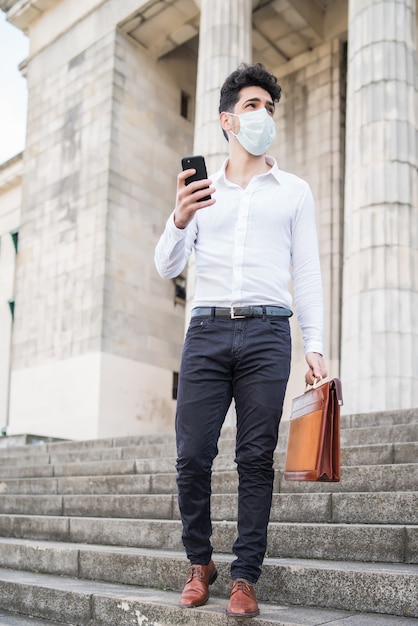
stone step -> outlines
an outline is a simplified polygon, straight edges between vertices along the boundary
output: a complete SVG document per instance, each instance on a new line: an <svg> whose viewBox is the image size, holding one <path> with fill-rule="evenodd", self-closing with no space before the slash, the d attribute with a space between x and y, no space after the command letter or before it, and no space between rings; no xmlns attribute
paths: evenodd
<svg viewBox="0 0 418 626"><path fill-rule="evenodd" d="M391 442L418 442L418 422L407 424L399 424L388 426L383 426L355 428L345 430L341 430L341 447L347 446L371 444Z"/></svg>
<svg viewBox="0 0 418 626"><path fill-rule="evenodd" d="M56 465L37 465L29 466L17 465L3 466L0 470L0 480L11 478L33 478L71 476L92 476L123 475L141 473L145 473L137 470L136 460L116 461L111 461L97 461L73 463L68 463ZM167 464L166 472L174 468L174 462L170 465Z"/></svg>
<svg viewBox="0 0 418 626"><path fill-rule="evenodd" d="M61 622L46 620L35 618L28 616L20 615L11 612L0 610L0 626L72 626Z"/></svg>
<svg viewBox="0 0 418 626"><path fill-rule="evenodd" d="M70 452L77 452L81 450L85 450L99 448L129 447L133 446L137 447L154 445L169 444L173 444L175 441L174 429L172 432L141 435L134 435L116 438L93 439L83 440L65 440L57 442L45 443L41 443L37 445L32 445L28 444L19 446L4 447L0 447L0 458L23 455L24 457L30 450L33 455L51 453L55 454Z"/></svg>
<svg viewBox="0 0 418 626"><path fill-rule="evenodd" d="M353 493L273 494L270 521L275 522L291 522L389 524L413 525L418 524L418 492L359 492ZM137 494L131 495L7 495L3 494L0 500L0 514L29 515L33 513L39 515L78 517L93 517L159 519L180 519L176 495ZM238 498L236 494L212 494L212 519L219 521L235 521L237 517Z"/></svg>
<svg viewBox="0 0 418 626"><path fill-rule="evenodd" d="M75 476L4 479L0 481L0 494L52 495L89 494L177 494L176 476L174 472L168 473L154 474ZM418 484L418 464L405 463L393 465L346 466L341 469L341 479L340 483L286 481L281 470L275 470L275 479L274 492L279 493L306 493L390 491L415 491ZM212 479L212 493L236 493L238 482L236 469L232 471L214 471Z"/></svg>
<svg viewBox="0 0 418 626"><path fill-rule="evenodd" d="M278 471L276 478L275 491L282 493L306 493L347 492L416 491L418 483L418 463L412 464L382 465L356 466L352 467L346 466L341 469L341 479L340 483L286 481L282 473Z"/></svg>
<svg viewBox="0 0 418 626"><path fill-rule="evenodd" d="M209 612L208 616L200 616L204 621L186 621L198 617L192 610L164 616L160 611L168 604L177 609L179 594L186 578L187 564L182 554L173 552L155 553L149 551L105 549L92 550L87 547L73 546L74 555L62 553L63 560L73 558L72 574L55 575L11 569L0 569L0 608L25 613L51 620L63 618L63 606L66 619L77 624L118 624L149 623L145 617L153 624L210 624L209 617L216 598L222 598L218 605L225 607L229 589L229 564L232 558L221 555L214 555L219 574L217 581L211 588L211 600L205 608L199 609L199 613ZM365 623L353 611L375 614L375 621L381 612L393 616L418 617L418 566L387 564L369 564L346 562L309 561L297 559L269 559L265 561L262 577L257 585L257 596L261 604L260 624L271 615L281 619L280 624L298 624L290 619L297 616L297 607L312 607L338 610L339 615L321 614L322 621L306 621L305 624L343 623L350 624L350 618L354 616L353 626ZM138 606L137 613L131 603L142 603L145 597L153 603L154 613L145 613ZM220 614L214 623L236 624L236 620L219 621ZM125 580L124 587L106 580ZM32 548L44 555L45 545ZM283 605L289 607L286 619Z"/></svg>
<svg viewBox="0 0 418 626"><path fill-rule="evenodd" d="M341 415L340 421L342 428L361 428L366 424L369 426L388 426L398 424L418 423L418 408L411 408L413 409L392 410L345 415Z"/></svg>
<svg viewBox="0 0 418 626"><path fill-rule="evenodd" d="M0 460L7 457L26 456L29 449L31 455L71 452L78 452L82 449L122 447L133 446L137 447L166 444L174 444L175 438L173 430L172 432L143 435L135 435L118 438L111 438L74 441L69 440L57 441L50 441L50 438L46 438L29 435L6 437L0 438ZM363 428L366 423L368 427L389 426L399 424L409 424L418 422L418 409L408 409L404 410L387 411L363 414L347 415L341 415L341 426L343 430L353 428ZM234 439L235 435L233 428L227 427L222 430L222 437L226 439ZM288 421L283 419L281 425L281 434L286 435L288 428ZM26 442L20 445L16 445L15 441Z"/></svg>
<svg viewBox="0 0 418 626"><path fill-rule="evenodd" d="M4 480L8 478L29 478L75 476L96 476L138 474L153 474L174 472L176 460L174 456L155 458L151 457L144 459L133 458L129 460L108 460L72 462L50 465L48 456L48 464L22 465L19 459L14 459L13 463L2 466L0 470L0 478ZM395 464L415 463L418 458L418 442L375 444L346 447L341 450L341 462L343 466ZM236 466L232 454L221 454L214 460L214 471L234 470ZM275 452L275 465L277 469L284 468L286 454L284 450Z"/></svg>
<svg viewBox="0 0 418 626"><path fill-rule="evenodd" d="M143 624L150 626L173 626L178 623L187 626L237 626L237 619L229 618L225 615L226 599L219 599L213 593L207 605L198 609L184 610L178 606L179 594L168 590L145 589L91 581L77 580L69 581L45 574L33 574L11 571L0 571L0 589L6 592L0 600L0 604L19 605L20 612L33 610L37 615L48 616L48 621L43 620L36 622L33 617L28 624L51 626L56 624L50 621L51 616L62 620L63 606L67 617L79 626L99 626ZM418 620L413 618L361 613L352 611L298 607L260 603L260 617L251 619L251 624L255 626L319 626L326 623L330 626L360 626L417 626ZM25 595L31 595L33 609L29 608ZM26 626L25 622L7 622L3 623L19 626Z"/></svg>
<svg viewBox="0 0 418 626"><path fill-rule="evenodd" d="M358 445L347 447L341 449L341 466L374 465L394 464L415 463L418 461L418 442L405 442L403 443L394 443L378 444Z"/></svg>
<svg viewBox="0 0 418 626"><path fill-rule="evenodd" d="M175 459L175 443L151 444L150 445L106 447L88 446L61 452L39 452L40 447L26 446L20 455L16 456L12 454L0 457L0 463L1 471L9 467L15 468L18 463L20 467L44 465L60 465L104 461L140 460L152 462L157 466L159 458L164 462L168 459ZM346 461L343 456L343 464L352 464L358 461L350 461L350 457L357 449L359 454L365 456L369 451L366 446L375 446L374 452L392 459L398 455L402 456L406 450L409 455L417 448L418 436L418 424L402 424L389 427L371 427L347 430L341 432L341 444L343 453L346 449ZM222 438L219 443L220 456L227 455L233 458L235 450L235 440ZM283 436L279 441L277 456L279 460L284 459L286 440ZM84 442L71 442L75 444Z"/></svg>
<svg viewBox="0 0 418 626"><path fill-rule="evenodd" d="M65 440L57 441L50 438L31 435L13 436L0 438L0 457L26 455L29 448L32 454L41 454L77 451L88 448L101 448L135 446L143 446L167 444L173 444L175 440L174 430L169 432L143 435L134 435L117 438L93 439L77 441L71 440ZM389 426L399 424L418 423L418 408L412 409L382 411L371 413L348 415L341 415L341 426L343 430L353 428L363 428L366 424L370 427L377 426ZM225 427L222 431L222 437L228 439L235 438L235 430L230 427ZM288 422L285 415L280 426L282 434L287 434Z"/></svg>
<svg viewBox="0 0 418 626"><path fill-rule="evenodd" d="M289 557L321 559L395 563L418 563L418 525L347 524L272 522L269 527L268 554L274 557ZM133 547L154 549L181 550L181 525L179 520L154 519L108 518L52 516L0 514L0 537L14 537L18 538ZM213 521L213 545L218 552L229 553L236 536L236 524L232 521Z"/></svg>
<svg viewBox="0 0 418 626"><path fill-rule="evenodd" d="M165 435L161 435L112 439L64 442L33 446L25 446L13 448L0 448L0 467L17 465L37 465L75 463L105 460L119 460L175 457L174 435L172 433ZM369 426L358 428L341 429L341 444L343 448L369 444L390 444L394 442L418 442L418 422L413 422L379 426ZM227 430L223 435L219 443L220 453L234 455L235 439L231 430ZM285 451L288 424L284 423L281 428L278 451Z"/></svg>
<svg viewBox="0 0 418 626"><path fill-rule="evenodd" d="M12 467L18 465L25 466L50 465L50 456L48 453L40 454L33 454L31 450L27 450L25 455L21 454L16 456L5 456L0 458L0 472L2 472L3 468Z"/></svg>

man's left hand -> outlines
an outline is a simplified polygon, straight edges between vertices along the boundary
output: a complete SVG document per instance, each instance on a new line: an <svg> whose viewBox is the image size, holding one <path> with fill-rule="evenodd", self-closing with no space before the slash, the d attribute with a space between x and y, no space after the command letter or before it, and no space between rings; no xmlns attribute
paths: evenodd
<svg viewBox="0 0 418 626"><path fill-rule="evenodd" d="M305 380L307 384L312 385L315 383L315 380L325 378L328 374L324 359L321 354L314 352L310 352L306 354L306 360L309 366L309 370L307 372L305 376Z"/></svg>

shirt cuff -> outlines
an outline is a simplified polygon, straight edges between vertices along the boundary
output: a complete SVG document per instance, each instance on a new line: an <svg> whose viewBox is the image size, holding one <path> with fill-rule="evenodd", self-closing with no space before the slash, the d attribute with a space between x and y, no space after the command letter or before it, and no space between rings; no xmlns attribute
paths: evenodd
<svg viewBox="0 0 418 626"><path fill-rule="evenodd" d="M322 357L324 353L323 350L323 344L315 340L308 340L310 341L306 341L304 348L305 354L306 355L311 352L319 353Z"/></svg>
<svg viewBox="0 0 418 626"><path fill-rule="evenodd" d="M187 232L188 226L187 226L183 229L178 228L175 223L174 218L174 210L168 219L167 224L167 229L170 235L175 241L181 241L185 237Z"/></svg>

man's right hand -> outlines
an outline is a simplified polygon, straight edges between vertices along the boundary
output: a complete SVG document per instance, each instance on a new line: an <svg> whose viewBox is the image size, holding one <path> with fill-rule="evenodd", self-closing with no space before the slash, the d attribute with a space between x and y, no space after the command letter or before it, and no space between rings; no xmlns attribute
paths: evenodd
<svg viewBox="0 0 418 626"><path fill-rule="evenodd" d="M196 211L213 205L217 201L212 198L209 200L199 202L200 199L208 195L212 195L216 191L214 187L211 187L211 181L207 179L191 182L188 186L184 181L195 173L195 169L189 169L181 172L177 178L177 184L176 205L174 215L174 222L177 228L184 229L194 217Z"/></svg>

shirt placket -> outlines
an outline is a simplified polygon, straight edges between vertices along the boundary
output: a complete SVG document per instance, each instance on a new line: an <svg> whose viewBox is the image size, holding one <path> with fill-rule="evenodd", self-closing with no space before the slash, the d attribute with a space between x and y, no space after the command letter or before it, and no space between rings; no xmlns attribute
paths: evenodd
<svg viewBox="0 0 418 626"><path fill-rule="evenodd" d="M244 279L245 245L248 230L250 211L251 197L252 195L251 184L246 189L241 191L238 210L232 258L232 267L231 304L238 304L242 303L242 295Z"/></svg>

